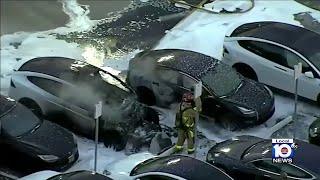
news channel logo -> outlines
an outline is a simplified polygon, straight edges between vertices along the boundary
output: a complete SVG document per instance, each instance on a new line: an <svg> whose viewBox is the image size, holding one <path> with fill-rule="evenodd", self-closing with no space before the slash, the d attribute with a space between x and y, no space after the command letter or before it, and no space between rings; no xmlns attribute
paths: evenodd
<svg viewBox="0 0 320 180"><path fill-rule="evenodd" d="M272 139L272 162L275 163L292 163L295 149L297 149L298 145L293 142L293 139Z"/></svg>

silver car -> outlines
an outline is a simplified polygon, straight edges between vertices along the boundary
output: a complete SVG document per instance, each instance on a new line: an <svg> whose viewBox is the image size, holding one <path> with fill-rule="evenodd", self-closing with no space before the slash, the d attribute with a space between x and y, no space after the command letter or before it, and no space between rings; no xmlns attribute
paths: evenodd
<svg viewBox="0 0 320 180"><path fill-rule="evenodd" d="M46 116L46 118L89 138L94 138L95 122L93 116L94 108L94 104L101 100L103 101L103 111L100 122L100 133L106 145L114 145L116 150L124 149L128 133L132 132L138 127L146 122L143 120L153 120L153 124L159 121L156 111L150 111L148 107L135 101L136 95L128 86L115 76L101 69L84 62L72 59L60 57L41 57L29 60L29 61L20 63L14 70L9 91L10 96L34 111L38 116Z"/></svg>

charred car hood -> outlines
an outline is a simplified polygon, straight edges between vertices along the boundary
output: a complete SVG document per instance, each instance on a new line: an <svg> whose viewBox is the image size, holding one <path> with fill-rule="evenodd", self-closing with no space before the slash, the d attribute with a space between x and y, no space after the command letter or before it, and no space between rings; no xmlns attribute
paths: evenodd
<svg viewBox="0 0 320 180"><path fill-rule="evenodd" d="M251 136L239 136L219 143L210 149L208 153L212 154L216 153L232 158L232 159L241 160L241 157L244 152L245 151L253 145L261 141L263 141L263 139L257 137Z"/></svg>
<svg viewBox="0 0 320 180"><path fill-rule="evenodd" d="M271 94L266 90L265 86L254 81L250 80L245 80L241 86L235 93L224 98L224 100L234 103L235 103L239 106L255 110L258 112L265 111L266 108L269 109L273 106L273 95L269 95Z"/></svg>
<svg viewBox="0 0 320 180"><path fill-rule="evenodd" d="M19 141L34 150L35 155L54 155L60 158L62 158L70 156L77 147L77 143L74 140L73 134L60 126L45 120L44 120L40 127L33 132L19 138Z"/></svg>

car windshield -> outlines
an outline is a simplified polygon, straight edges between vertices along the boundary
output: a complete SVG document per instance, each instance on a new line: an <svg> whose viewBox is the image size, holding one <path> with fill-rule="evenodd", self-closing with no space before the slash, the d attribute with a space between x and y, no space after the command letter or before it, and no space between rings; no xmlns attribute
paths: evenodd
<svg viewBox="0 0 320 180"><path fill-rule="evenodd" d="M210 89L214 91L216 95L220 97L225 96L231 93L237 89L242 83L243 82L243 78L233 69L227 65L223 63L219 62L221 63L218 63L212 68L208 71L206 73L201 79Z"/></svg>
<svg viewBox="0 0 320 180"><path fill-rule="evenodd" d="M271 141L267 140L263 141L261 141L253 145L244 152L242 157L244 157L250 154L257 153L267 154L268 153L272 150L272 145Z"/></svg>
<svg viewBox="0 0 320 180"><path fill-rule="evenodd" d="M308 59L312 62L315 67L320 71L320 52L319 52L317 53L316 53L310 56L309 57Z"/></svg>
<svg viewBox="0 0 320 180"><path fill-rule="evenodd" d="M12 110L1 117L0 122L1 120L1 132L7 135L14 137L18 137L23 135L26 133L30 132L39 126L41 122L41 120L26 107L19 103L15 103L14 105L15 107L12 106Z"/></svg>

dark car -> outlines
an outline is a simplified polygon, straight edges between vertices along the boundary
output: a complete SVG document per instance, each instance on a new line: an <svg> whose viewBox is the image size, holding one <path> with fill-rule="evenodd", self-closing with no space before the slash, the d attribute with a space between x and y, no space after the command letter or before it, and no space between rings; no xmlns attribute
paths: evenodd
<svg viewBox="0 0 320 180"><path fill-rule="evenodd" d="M127 158L116 161L112 164L110 164L104 172L107 176L114 179L133 180L196 180L214 179L223 180L233 180L230 176L216 167L204 161L199 160L192 157L181 155L159 156L154 156L149 153L142 153L129 156Z"/></svg>
<svg viewBox="0 0 320 180"><path fill-rule="evenodd" d="M48 178L47 180L114 180L104 175L97 173L93 173L95 172L84 170L80 170L82 171L77 171L61 174Z"/></svg>
<svg viewBox="0 0 320 180"><path fill-rule="evenodd" d="M145 123L159 123L158 113L151 108L136 101L136 95L134 91L116 76L100 68L94 66L82 61L78 60L61 57L38 57L18 64L12 76L11 86L8 94L38 114L47 117L54 122L88 138L93 139L95 134L94 105L99 101L103 101L102 110L102 115L99 122L100 131L100 140L104 142L107 146L111 145L117 150L122 150L125 146L128 133L134 132L135 129Z"/></svg>
<svg viewBox="0 0 320 180"><path fill-rule="evenodd" d="M238 179L252 179L256 178L267 179L319 179L320 177L320 165L319 167L320 157L318 155L320 151L319 147L300 140L294 140L294 143L299 146L294 151L292 163L272 163L272 139L264 139L252 136L238 136L217 144L208 151L206 161L222 169L232 176Z"/></svg>
<svg viewBox="0 0 320 180"><path fill-rule="evenodd" d="M244 128L263 123L272 116L275 110L273 93L265 86L257 82L245 78L230 67L215 58L195 52L185 50L171 49L164 49L162 50L156 50L140 52L134 58L130 60L127 83L136 90L141 102L151 105L156 104L165 107L180 100L183 93L191 90L192 86L202 80L203 88L201 99L202 101L202 115L217 118L226 129L233 130L240 127Z"/></svg>
<svg viewBox="0 0 320 180"><path fill-rule="evenodd" d="M318 145L320 146L320 118L319 118L314 121L314 122L310 124L309 129L309 142L313 144Z"/></svg>
<svg viewBox="0 0 320 180"><path fill-rule="evenodd" d="M24 170L28 170L42 168L57 170L62 170L66 169L75 163L79 156L76 139L72 133L60 126L43 119L40 119L27 108L16 101L6 96L1 95L0 102L0 151L1 153L0 162L15 166L19 166L21 165Z"/></svg>

